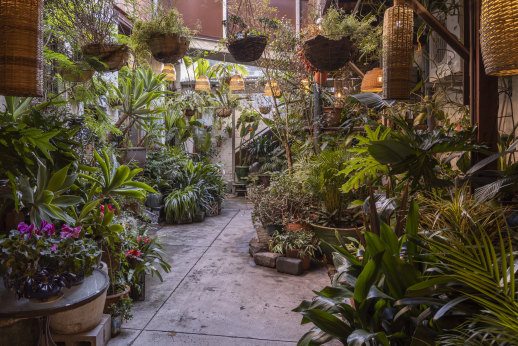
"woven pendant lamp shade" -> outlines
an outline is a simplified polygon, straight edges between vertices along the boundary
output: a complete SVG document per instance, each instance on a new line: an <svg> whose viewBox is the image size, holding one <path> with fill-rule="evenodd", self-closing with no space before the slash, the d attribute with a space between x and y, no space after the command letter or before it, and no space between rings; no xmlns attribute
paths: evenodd
<svg viewBox="0 0 518 346"><path fill-rule="evenodd" d="M175 67L171 64L165 64L162 70L162 74L165 74L164 80L172 82L176 81L176 72Z"/></svg>
<svg viewBox="0 0 518 346"><path fill-rule="evenodd" d="M481 12L481 31L480 29L481 50L486 74L496 76L505 76L518 75L518 1L514 0L483 0Z"/></svg>
<svg viewBox="0 0 518 346"><path fill-rule="evenodd" d="M211 89L210 83L208 77L204 75L200 75L196 80L195 89L195 91L206 91Z"/></svg>
<svg viewBox="0 0 518 346"><path fill-rule="evenodd" d="M230 80L229 87L231 91L238 91L245 90L245 84L243 79L239 74L235 74Z"/></svg>
<svg viewBox="0 0 518 346"><path fill-rule="evenodd" d="M276 81L271 81L266 83L264 92L264 96L277 97L275 98L281 97L281 92Z"/></svg>
<svg viewBox="0 0 518 346"><path fill-rule="evenodd" d="M362 81L361 88L361 92L372 92L374 93L381 92L383 88L383 70L380 68L374 68L366 73Z"/></svg>
<svg viewBox="0 0 518 346"><path fill-rule="evenodd" d="M0 95L11 96L43 96L43 60L42 55L43 51L42 32L42 0L0 0Z"/></svg>
<svg viewBox="0 0 518 346"><path fill-rule="evenodd" d="M386 10L384 17L383 32L383 99L408 99L410 95L411 85L411 77L413 54L413 28L414 24L413 17L413 12L411 8L405 4L405 0L394 0L394 6Z"/></svg>

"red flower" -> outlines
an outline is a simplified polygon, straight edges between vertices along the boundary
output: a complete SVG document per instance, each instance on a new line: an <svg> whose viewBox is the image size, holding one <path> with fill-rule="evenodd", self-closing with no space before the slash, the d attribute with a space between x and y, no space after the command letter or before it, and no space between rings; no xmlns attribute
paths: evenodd
<svg viewBox="0 0 518 346"><path fill-rule="evenodd" d="M151 241L152 240L148 237L147 236L144 240L145 243L147 243Z"/></svg>
<svg viewBox="0 0 518 346"><path fill-rule="evenodd" d="M140 235L137 239L137 242L141 242L142 238Z"/></svg>

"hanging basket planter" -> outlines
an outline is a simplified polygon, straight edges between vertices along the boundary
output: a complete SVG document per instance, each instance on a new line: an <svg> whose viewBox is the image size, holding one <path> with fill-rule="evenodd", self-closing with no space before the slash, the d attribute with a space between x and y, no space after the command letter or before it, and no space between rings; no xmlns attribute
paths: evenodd
<svg viewBox="0 0 518 346"><path fill-rule="evenodd" d="M257 36L249 36L232 41L227 44L227 48L236 61L241 62L251 62L256 60L260 58L266 47L267 43L267 37L263 35Z"/></svg>
<svg viewBox="0 0 518 346"><path fill-rule="evenodd" d="M516 1L502 0L482 0L480 31L481 50L486 74L494 76L505 76L518 75L518 8Z"/></svg>
<svg viewBox="0 0 518 346"><path fill-rule="evenodd" d="M124 44L101 44L93 43L82 47L82 51L84 56L95 69L100 72L110 72L117 71L127 64L130 54L129 47Z"/></svg>
<svg viewBox="0 0 518 346"><path fill-rule="evenodd" d="M405 0L394 0L394 6L386 10L384 17L383 32L383 75L382 79L383 87L383 99L407 99L410 97L411 85L411 78L413 54L413 19L414 13L412 9L405 4Z"/></svg>
<svg viewBox="0 0 518 346"><path fill-rule="evenodd" d="M219 108L217 109L216 110L216 114L218 117L225 118L229 117L232 113L232 109L230 108Z"/></svg>
<svg viewBox="0 0 518 346"><path fill-rule="evenodd" d="M259 110L261 113L261 114L265 115L269 114L271 110L271 106L261 106L260 105Z"/></svg>
<svg viewBox="0 0 518 346"><path fill-rule="evenodd" d="M9 96L43 96L43 69L42 14L42 0L0 0L0 95Z"/></svg>
<svg viewBox="0 0 518 346"><path fill-rule="evenodd" d="M347 37L342 37L341 39L335 40L327 38L321 35L319 35L309 40L305 41L302 47L302 51L305 59L310 63L310 65L319 71L324 72L329 72L337 70L345 66L352 57L354 48L352 41Z"/></svg>
<svg viewBox="0 0 518 346"><path fill-rule="evenodd" d="M91 79L95 72L94 70L86 69L81 67L76 64L74 67L68 68L66 67L58 69L58 73L61 75L62 79L69 82L78 83L86 82Z"/></svg>
<svg viewBox="0 0 518 346"><path fill-rule="evenodd" d="M154 59L160 62L165 63L176 63L179 59L183 58L186 54L190 44L190 41L185 37L177 35L169 35L162 34L158 35L152 36L148 44L149 48Z"/></svg>

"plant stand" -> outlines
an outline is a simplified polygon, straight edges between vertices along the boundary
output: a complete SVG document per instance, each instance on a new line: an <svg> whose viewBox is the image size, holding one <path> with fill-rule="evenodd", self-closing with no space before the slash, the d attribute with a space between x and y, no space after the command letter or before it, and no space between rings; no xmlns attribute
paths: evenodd
<svg viewBox="0 0 518 346"><path fill-rule="evenodd" d="M53 340L61 345L80 345L103 346L107 344L111 337L111 316L108 314L103 314L101 321L96 327L86 332L70 335L65 335L54 333L52 335Z"/></svg>

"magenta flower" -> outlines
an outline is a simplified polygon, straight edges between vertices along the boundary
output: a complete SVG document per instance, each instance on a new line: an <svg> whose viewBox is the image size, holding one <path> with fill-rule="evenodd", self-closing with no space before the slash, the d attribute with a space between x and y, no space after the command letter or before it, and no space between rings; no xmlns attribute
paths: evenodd
<svg viewBox="0 0 518 346"><path fill-rule="evenodd" d="M41 224L40 229L42 234L40 235L43 235L43 233L47 233L48 236L50 236L54 234L55 232L55 228L54 224L48 223L47 221L43 220Z"/></svg>
<svg viewBox="0 0 518 346"><path fill-rule="evenodd" d="M50 251L56 251L58 247L57 243L56 245L55 243L50 249Z"/></svg>
<svg viewBox="0 0 518 346"><path fill-rule="evenodd" d="M60 238L67 238L72 237L76 239L78 238L81 231L82 227L80 226L73 228L65 224L62 227L60 235Z"/></svg>
<svg viewBox="0 0 518 346"><path fill-rule="evenodd" d="M30 238L34 230L34 224L28 225L23 222L20 222L17 228L20 233L20 235L22 235L26 233L29 233L29 238Z"/></svg>

